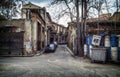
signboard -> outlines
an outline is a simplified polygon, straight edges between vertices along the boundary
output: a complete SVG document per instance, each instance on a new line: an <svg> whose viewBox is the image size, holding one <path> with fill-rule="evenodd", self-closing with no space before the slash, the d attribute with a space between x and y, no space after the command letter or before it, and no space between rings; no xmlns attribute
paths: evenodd
<svg viewBox="0 0 120 77"><path fill-rule="evenodd" d="M92 44L92 45L97 46L101 45L100 44L101 38L101 36L97 35L93 35Z"/></svg>

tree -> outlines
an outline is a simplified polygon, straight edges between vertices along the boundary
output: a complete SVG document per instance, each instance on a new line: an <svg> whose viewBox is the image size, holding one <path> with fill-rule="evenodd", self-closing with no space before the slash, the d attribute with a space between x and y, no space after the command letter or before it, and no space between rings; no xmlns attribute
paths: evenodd
<svg viewBox="0 0 120 77"><path fill-rule="evenodd" d="M52 6L55 5L57 6L61 4L66 6L64 6L64 9L61 7L57 8L62 11L58 11L60 12L58 15L58 19L67 14L68 15L69 15L72 22L75 16L76 18L75 14L77 14L73 11L75 11L75 7L74 0L53 0L51 3ZM63 10L61 10L62 8Z"/></svg>
<svg viewBox="0 0 120 77"><path fill-rule="evenodd" d="M62 4L66 5L66 10L62 11L63 12L65 13L63 14L69 13L69 15L72 22L74 18L76 22L75 28L76 26L77 30L77 44L78 42L77 48L78 46L77 50L77 54L81 56L83 56L83 43L85 43L81 41L84 39L83 36L84 33L82 32L85 31L81 29L84 29L84 25L81 21L82 24L80 24L80 20L82 20L83 18L80 19L80 8L82 5L81 6L82 2L86 3L86 0L52 0L54 1L50 4L54 5L52 4L58 4L62 3ZM81 9L84 9L84 13L85 13L85 9L83 8ZM84 16L87 14L83 15Z"/></svg>
<svg viewBox="0 0 120 77"><path fill-rule="evenodd" d="M115 3L116 12L118 12L120 9L120 0L116 0Z"/></svg>
<svg viewBox="0 0 120 77"><path fill-rule="evenodd" d="M110 6L108 5L108 1L106 0L53 0L52 4L51 2L52 5L57 4L55 5L62 4L63 4L67 7L65 7L66 9L59 13L62 17L63 15L61 14L65 14L67 13L68 15L68 12L71 20L72 21L75 19L77 26L76 25L77 29L77 38L78 38L77 42L79 43L78 46L78 51L80 55L82 54L83 56L83 45L85 44L85 40L86 34L85 35L86 23L86 18L90 16L90 14L97 14L94 16L98 16L98 21L99 21L100 15L102 12L103 8L107 7L106 8L109 13L109 10ZM98 23L98 29L99 27L99 22ZM80 14L80 10L81 12L81 17ZM78 23L80 22L81 24ZM98 33L99 35L99 30ZM94 11L91 11L92 10Z"/></svg>
<svg viewBox="0 0 120 77"><path fill-rule="evenodd" d="M24 0L0 0L0 15L4 16L6 19L11 19L12 16L19 12L18 9L19 8L22 6L19 4L20 2L23 3L26 1ZM18 7L18 8L17 9L17 7Z"/></svg>
<svg viewBox="0 0 120 77"><path fill-rule="evenodd" d="M82 28L79 23L79 19L80 21L79 16L79 0L76 0L75 3L77 15L76 17L77 25L76 23L77 29L77 37L78 35L77 39L78 45L76 46L78 46L77 50L79 55L82 56L82 47L83 49L82 44L82 40L81 42L82 38L82 33L81 35L82 31L81 32Z"/></svg>
<svg viewBox="0 0 120 77"><path fill-rule="evenodd" d="M93 2L93 6L92 7L96 9L98 13L98 20L97 25L99 30L100 25L99 27L99 24L100 12L101 12L102 6L105 0L96 0ZM99 31L98 29L98 33L99 35Z"/></svg>

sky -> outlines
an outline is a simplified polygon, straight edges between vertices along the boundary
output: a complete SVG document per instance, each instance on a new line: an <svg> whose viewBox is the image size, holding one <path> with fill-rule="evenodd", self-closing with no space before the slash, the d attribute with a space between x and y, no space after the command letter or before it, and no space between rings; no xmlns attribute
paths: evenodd
<svg viewBox="0 0 120 77"><path fill-rule="evenodd" d="M29 2L30 1L32 3L42 7L46 7L47 11L48 13L49 11L49 15L50 14L53 21L57 23L65 26L66 27L67 27L67 23L70 22L69 16L67 16L61 17L58 21L55 16L56 14L56 17L59 11L60 10L62 9L57 9L62 6L65 7L63 5L55 6L56 7L52 6L54 7L49 7L49 5L52 0L26 0Z"/></svg>
<svg viewBox="0 0 120 77"><path fill-rule="evenodd" d="M52 0L27 0L27 1L42 7L46 7L47 10L51 16L52 20L57 23L61 24L67 27L67 23L70 22L70 19L68 15L66 15L62 17L58 20L56 18L58 17L55 17L59 15L57 14L62 10L64 10L66 6L62 5L54 6L50 7L48 6ZM116 1L114 0L108 0L110 6L114 6L112 5L113 1ZM114 8L110 8L109 11L111 13L113 13L115 9ZM105 9L101 12L103 13L107 13L107 11ZM94 16L95 15L91 16L94 17ZM59 8L60 8L60 9L59 10Z"/></svg>
<svg viewBox="0 0 120 77"><path fill-rule="evenodd" d="M43 7L48 5L46 4L48 4L53 0L28 0L26 1L31 2L40 6L42 6Z"/></svg>

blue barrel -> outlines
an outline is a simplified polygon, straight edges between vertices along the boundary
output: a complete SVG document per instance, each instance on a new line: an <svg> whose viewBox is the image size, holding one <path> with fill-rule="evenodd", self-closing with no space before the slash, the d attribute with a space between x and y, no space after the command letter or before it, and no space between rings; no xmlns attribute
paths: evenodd
<svg viewBox="0 0 120 77"><path fill-rule="evenodd" d="M111 60L111 47L106 47L106 52L107 50L106 56L106 60L109 61Z"/></svg>
<svg viewBox="0 0 120 77"><path fill-rule="evenodd" d="M92 43L93 36L88 36L86 40L86 44L91 45Z"/></svg>
<svg viewBox="0 0 120 77"><path fill-rule="evenodd" d="M87 56L90 57L91 55L91 46L93 45L88 45L87 48Z"/></svg>
<svg viewBox="0 0 120 77"><path fill-rule="evenodd" d="M111 40L116 40L117 38L117 36L115 35L111 35Z"/></svg>
<svg viewBox="0 0 120 77"><path fill-rule="evenodd" d="M90 49L90 45L87 45L87 56L89 56Z"/></svg>
<svg viewBox="0 0 120 77"><path fill-rule="evenodd" d="M118 47L118 59L120 62L120 47Z"/></svg>
<svg viewBox="0 0 120 77"><path fill-rule="evenodd" d="M116 41L111 41L111 46L114 47L118 47L118 42Z"/></svg>
<svg viewBox="0 0 120 77"><path fill-rule="evenodd" d="M99 35L102 37L105 36L105 32L101 32Z"/></svg>
<svg viewBox="0 0 120 77"><path fill-rule="evenodd" d="M90 46L92 43L93 36L89 36L86 38L87 50L87 56L89 56L90 52Z"/></svg>
<svg viewBox="0 0 120 77"><path fill-rule="evenodd" d="M118 37L115 35L111 35L110 40L112 48L113 47L117 47L118 45Z"/></svg>
<svg viewBox="0 0 120 77"><path fill-rule="evenodd" d="M100 46L104 46L104 42L102 38L103 38L105 34L104 33L100 33L101 38L100 45Z"/></svg>

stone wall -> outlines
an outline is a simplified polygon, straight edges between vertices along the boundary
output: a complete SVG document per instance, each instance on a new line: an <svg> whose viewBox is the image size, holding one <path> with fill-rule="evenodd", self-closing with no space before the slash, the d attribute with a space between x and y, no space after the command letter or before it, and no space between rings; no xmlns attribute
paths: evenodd
<svg viewBox="0 0 120 77"><path fill-rule="evenodd" d="M25 30L24 39L24 43L25 51L25 55L28 55L32 53L32 40L31 36L32 38L31 28L32 30L31 26L31 22L29 20L25 20L25 25L24 26Z"/></svg>
<svg viewBox="0 0 120 77"><path fill-rule="evenodd" d="M0 26L4 26L9 25L16 26L20 28L21 28L22 31L24 31L24 21L26 20L22 19L15 19L11 20L5 21L0 21Z"/></svg>
<svg viewBox="0 0 120 77"><path fill-rule="evenodd" d="M5 26L10 25L11 26L15 26L21 29L21 31L24 31L24 39L23 44L24 42L24 55L31 55L32 53L32 34L31 30L32 32L31 24L32 24L30 20L20 19L15 19L11 20L5 21L0 21L0 26Z"/></svg>

